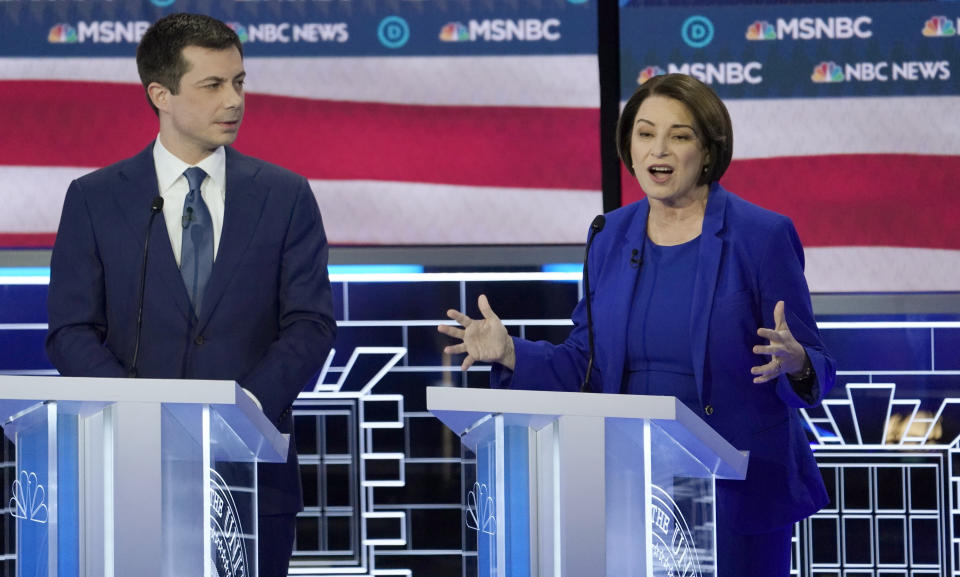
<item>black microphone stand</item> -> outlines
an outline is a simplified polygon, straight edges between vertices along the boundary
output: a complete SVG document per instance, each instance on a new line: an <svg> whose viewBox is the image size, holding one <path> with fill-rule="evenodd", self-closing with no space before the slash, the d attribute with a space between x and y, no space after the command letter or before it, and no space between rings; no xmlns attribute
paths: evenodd
<svg viewBox="0 0 960 577"><path fill-rule="evenodd" d="M136 330L134 351L131 364L128 373L129 378L137 378L137 367L141 336L144 295L150 236L151 236L152 224L156 215L162 211L164 200L161 196L156 196L152 201L150 209L151 213L146 232L143 255L140 279Z"/></svg>
<svg viewBox="0 0 960 577"><path fill-rule="evenodd" d="M595 353L592 312L590 292L588 263L589 263L590 248L595 237L605 226L605 217L602 215L597 215L591 224L591 232L586 246L583 271L584 281L584 295L587 313L588 334L588 338L590 354L583 383L581 387L581 392L588 391Z"/></svg>

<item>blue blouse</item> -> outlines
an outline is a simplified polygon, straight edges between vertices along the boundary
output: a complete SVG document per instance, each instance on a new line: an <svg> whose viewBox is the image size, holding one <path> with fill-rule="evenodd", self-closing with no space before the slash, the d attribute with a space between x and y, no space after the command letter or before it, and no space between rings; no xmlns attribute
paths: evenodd
<svg viewBox="0 0 960 577"><path fill-rule="evenodd" d="M690 316L700 242L699 237L674 247L657 245L647 238L644 245L639 279L636 287L628 325L627 348L627 370L624 381L624 391L631 394L674 395L696 412L699 404L691 351Z"/></svg>

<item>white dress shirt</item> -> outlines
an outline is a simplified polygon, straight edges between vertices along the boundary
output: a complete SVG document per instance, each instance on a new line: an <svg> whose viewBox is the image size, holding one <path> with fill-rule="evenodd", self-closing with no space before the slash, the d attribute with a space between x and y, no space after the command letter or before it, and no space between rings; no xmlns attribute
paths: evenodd
<svg viewBox="0 0 960 577"><path fill-rule="evenodd" d="M181 223L185 198L189 191L189 186L183 172L191 166L174 155L163 146L158 135L153 149L153 153L160 196L164 199L163 214L175 259L179 267L181 260L181 250L183 229ZM208 173L201 186L201 194L210 213L213 227L213 255L216 260L222 228L225 206L225 151L222 145L196 165Z"/></svg>

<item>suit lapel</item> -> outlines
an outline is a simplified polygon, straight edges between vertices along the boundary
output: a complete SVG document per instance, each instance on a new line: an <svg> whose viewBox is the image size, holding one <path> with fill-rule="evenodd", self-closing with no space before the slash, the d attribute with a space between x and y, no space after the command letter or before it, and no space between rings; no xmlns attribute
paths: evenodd
<svg viewBox="0 0 960 577"><path fill-rule="evenodd" d="M704 390L704 370L709 324L715 293L723 244L724 215L727 202L727 192L716 183L710 191L702 228L697 270L691 308L690 330L692 351L693 367L700 397L703 402L709 402L710 392Z"/></svg>
<svg viewBox="0 0 960 577"><path fill-rule="evenodd" d="M117 199L118 212L130 228L130 236L138 245L142 254L146 228L150 219L150 207L152 200L159 194L155 167L153 159L153 142L146 149L120 166L118 174L121 184ZM154 218L150 234L149 269L151 278L159 277L166 286L165 293L171 296L184 318L188 318L192 315L190 302L172 250L164 219L162 214ZM135 266L139 269L141 263L137 262Z"/></svg>
<svg viewBox="0 0 960 577"><path fill-rule="evenodd" d="M248 158L226 147L225 211L222 231L217 255L203 300L203 305L199 321L200 331L205 327L230 283L253 237L262 214L269 187L255 179L260 168Z"/></svg>
<svg viewBox="0 0 960 577"><path fill-rule="evenodd" d="M604 368L604 373L609 376L604 379L604 393L617 393L621 391L626 358L626 344L629 337L627 328L640 269L632 267L631 261L634 257L634 249L641 251L646 238L646 228L649 209L648 201L643 199L620 241L621 245L614 253L617 260L610 273L612 281L598 284L597 286L614 286L619 289L614 292L608 312L608 319L605 325L615 329L607 332L609 340L598 348L605 347L610 351L608 366Z"/></svg>

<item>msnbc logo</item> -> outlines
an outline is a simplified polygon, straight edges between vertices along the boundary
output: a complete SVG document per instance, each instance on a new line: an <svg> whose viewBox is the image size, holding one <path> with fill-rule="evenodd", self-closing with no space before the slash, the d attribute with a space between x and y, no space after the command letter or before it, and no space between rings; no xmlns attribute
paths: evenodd
<svg viewBox="0 0 960 577"><path fill-rule="evenodd" d="M849 17L845 16L824 18L815 18L809 17L784 19L779 17L772 23L765 20L754 21L747 29L746 38L753 41L760 40L819 40L823 38L834 39L864 39L871 38L874 33L870 29L872 18L868 16Z"/></svg>
<svg viewBox="0 0 960 577"><path fill-rule="evenodd" d="M51 28L48 35L48 43L78 43L78 36L76 28L68 24L58 24Z"/></svg>
<svg viewBox="0 0 960 577"><path fill-rule="evenodd" d="M455 42L468 41L471 39L469 30L466 26L459 22L452 22L443 26L439 36L439 39L444 42Z"/></svg>
<svg viewBox="0 0 960 577"><path fill-rule="evenodd" d="M956 28L951 20L943 16L935 16L926 21L922 33L926 37L948 37L957 35Z"/></svg>
<svg viewBox="0 0 960 577"><path fill-rule="evenodd" d="M233 22L228 22L227 25L230 28L236 33L241 43L246 43L249 39L249 35L247 30L245 26L239 23Z"/></svg>
<svg viewBox="0 0 960 577"><path fill-rule="evenodd" d="M641 70L638 76L637 81L638 84L642 84L653 77L665 74L667 72L659 66L648 66Z"/></svg>
<svg viewBox="0 0 960 577"><path fill-rule="evenodd" d="M844 78L843 69L834 62L822 62L815 67L811 79L814 83L830 83L843 82Z"/></svg>
<svg viewBox="0 0 960 577"><path fill-rule="evenodd" d="M746 34L746 40L776 40L777 36L776 31L773 25L766 21L754 21L748 28Z"/></svg>
<svg viewBox="0 0 960 577"><path fill-rule="evenodd" d="M452 22L443 26L439 36L441 41L450 42L507 42L520 41L531 42L548 41L553 42L561 39L561 20L554 18L542 19L521 19L517 20L499 19L469 20L466 24L459 22Z"/></svg>

